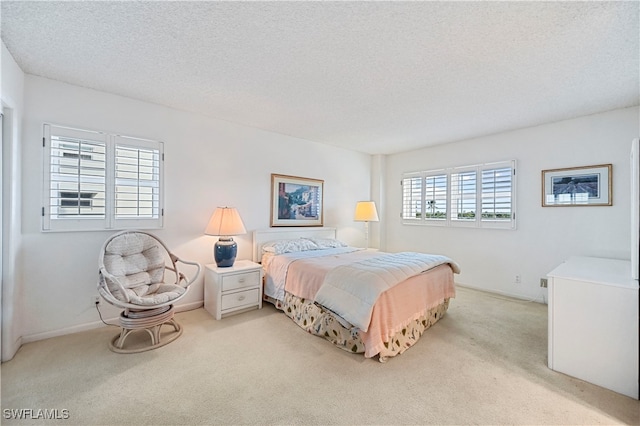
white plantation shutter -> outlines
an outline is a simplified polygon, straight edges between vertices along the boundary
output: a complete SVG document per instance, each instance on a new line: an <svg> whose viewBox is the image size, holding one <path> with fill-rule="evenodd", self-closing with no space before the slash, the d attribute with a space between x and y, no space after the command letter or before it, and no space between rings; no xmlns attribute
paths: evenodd
<svg viewBox="0 0 640 426"><path fill-rule="evenodd" d="M476 191L477 172L475 170L459 171L451 173L451 220L455 221L474 222L476 219L477 189Z"/></svg>
<svg viewBox="0 0 640 426"><path fill-rule="evenodd" d="M482 215L481 220L486 223L493 222L496 226L501 223L510 227L514 219L513 204L513 191L514 167L510 164L502 164L485 166L482 171L482 191L481 195L482 203Z"/></svg>
<svg viewBox="0 0 640 426"><path fill-rule="evenodd" d="M423 179L422 176L410 176L408 177L404 177L402 181L402 191L403 195L402 206L402 219L408 221L414 221L422 219L423 203L422 204L423 196L423 187L422 183Z"/></svg>
<svg viewBox="0 0 640 426"><path fill-rule="evenodd" d="M429 221L447 221L447 174L437 174L433 175L425 176L425 219Z"/></svg>
<svg viewBox="0 0 640 426"><path fill-rule="evenodd" d="M403 175L402 184L402 217L403 223L418 223L428 221L434 223L442 223L447 221L447 210L448 176L442 170L436 171L413 173L408 173Z"/></svg>
<svg viewBox="0 0 640 426"><path fill-rule="evenodd" d="M43 142L45 171L43 217L43 231L91 230L137 228L158 228L162 226L162 200L161 196L162 160L162 142L111 135L104 133L45 124Z"/></svg>
<svg viewBox="0 0 640 426"><path fill-rule="evenodd" d="M161 226L161 201L160 180L162 164L162 144L157 142L143 140L119 136L115 136L114 173L114 221L116 227L135 227L144 228Z"/></svg>
<svg viewBox="0 0 640 426"><path fill-rule="evenodd" d="M515 159L511 161L459 167L429 172L416 172L403 175L402 219L404 224L415 223L454 226L515 229Z"/></svg>
<svg viewBox="0 0 640 426"><path fill-rule="evenodd" d="M43 208L43 230L103 229L106 217L106 158L107 136L103 133L79 130L45 125L45 146L47 153L44 158L44 177L45 202Z"/></svg>

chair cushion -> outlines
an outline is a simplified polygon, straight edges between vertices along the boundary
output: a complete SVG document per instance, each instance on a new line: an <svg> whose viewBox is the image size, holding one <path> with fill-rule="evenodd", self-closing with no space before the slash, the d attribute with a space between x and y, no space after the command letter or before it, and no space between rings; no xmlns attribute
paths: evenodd
<svg viewBox="0 0 640 426"><path fill-rule="evenodd" d="M130 303L138 305L156 305L173 300L185 293L186 289L180 286L173 284L163 284L156 284L148 286L139 286L133 289L128 289L126 290L130 298ZM147 294L144 290L148 290Z"/></svg>
<svg viewBox="0 0 640 426"><path fill-rule="evenodd" d="M164 283L165 259L165 250L157 240L149 235L142 233L125 233L114 238L107 244L103 258L104 267L109 273L117 277L128 295L130 303L144 305L153 305L163 303L175 299L184 293L185 289L177 285ZM119 300L126 301L126 297L121 293L117 284L107 279L107 284L112 295Z"/></svg>

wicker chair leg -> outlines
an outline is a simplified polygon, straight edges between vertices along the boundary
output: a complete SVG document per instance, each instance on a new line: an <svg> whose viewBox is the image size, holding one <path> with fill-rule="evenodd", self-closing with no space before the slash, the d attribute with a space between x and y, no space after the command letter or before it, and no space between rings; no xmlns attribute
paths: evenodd
<svg viewBox="0 0 640 426"><path fill-rule="evenodd" d="M109 346L112 351L118 353L138 353L158 348L167 344L178 338L182 334L183 328L174 320L174 309L172 305L168 309L164 310L156 315L149 315L149 312L136 314L130 312L128 316L123 312L120 317L121 327L121 332L111 340ZM151 341L150 345L137 348L133 348L129 349L125 348L125 341L129 335L136 331L141 331L142 329L149 334ZM161 338L161 327L166 324L173 327L174 331L163 340Z"/></svg>

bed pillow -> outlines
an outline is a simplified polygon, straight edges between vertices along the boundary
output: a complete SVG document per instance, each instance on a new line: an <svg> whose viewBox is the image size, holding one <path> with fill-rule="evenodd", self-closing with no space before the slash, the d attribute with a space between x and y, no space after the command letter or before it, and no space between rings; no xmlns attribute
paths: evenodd
<svg viewBox="0 0 640 426"><path fill-rule="evenodd" d="M265 243L262 247L262 251L277 254L305 251L312 250L316 250L319 248L315 241L305 238L301 238L297 239L277 240Z"/></svg>
<svg viewBox="0 0 640 426"><path fill-rule="evenodd" d="M347 247L347 244L344 243L336 239L330 238L310 238L310 240L314 242L318 247L320 249L334 248Z"/></svg>

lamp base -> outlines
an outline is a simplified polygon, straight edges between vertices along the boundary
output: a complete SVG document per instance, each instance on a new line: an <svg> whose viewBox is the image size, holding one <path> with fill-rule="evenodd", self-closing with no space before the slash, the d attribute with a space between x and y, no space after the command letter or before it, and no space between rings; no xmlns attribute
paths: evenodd
<svg viewBox="0 0 640 426"><path fill-rule="evenodd" d="M218 267L229 267L233 266L237 253L237 245L233 238L229 237L220 237L220 239L215 243L214 248L214 258L216 263Z"/></svg>

